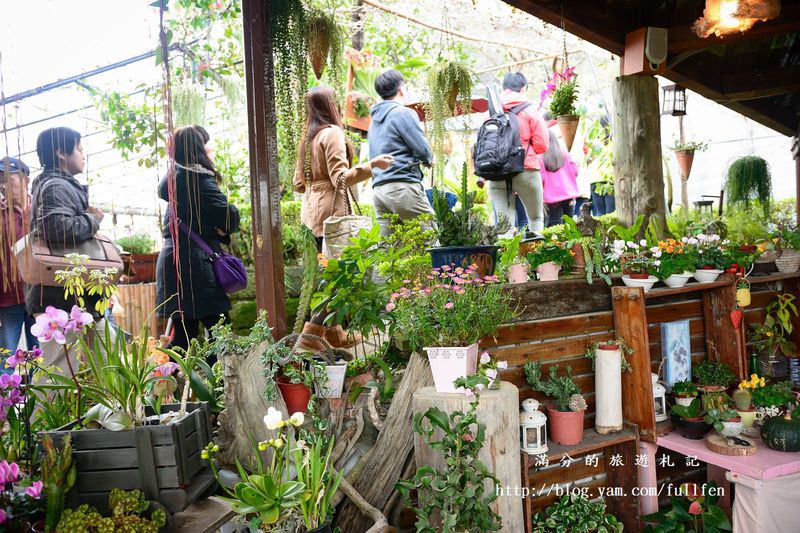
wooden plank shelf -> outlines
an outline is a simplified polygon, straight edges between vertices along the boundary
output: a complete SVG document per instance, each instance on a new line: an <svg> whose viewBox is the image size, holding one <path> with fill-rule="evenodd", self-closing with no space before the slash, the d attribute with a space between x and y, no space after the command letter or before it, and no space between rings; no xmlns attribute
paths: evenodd
<svg viewBox="0 0 800 533"><path fill-rule="evenodd" d="M660 287L654 288L645 294L645 299L651 299L680 294L703 291L732 285L733 283L729 278L709 283L690 282L683 286L678 288Z"/></svg>
<svg viewBox="0 0 800 533"><path fill-rule="evenodd" d="M616 445L636 440L636 435L634 431L625 429L618 432L604 435L599 434L593 429L587 429L581 442L576 445L568 446L557 444L551 441L548 442L548 460L551 464L560 462L564 455L568 454L572 459L589 453L598 451ZM536 456L527 456L527 465L532 468L536 461ZM529 454L523 452L523 457Z"/></svg>
<svg viewBox="0 0 800 533"><path fill-rule="evenodd" d="M750 276L746 278L750 283L751 285L756 284L760 284L799 278L800 276L800 271L796 272L788 273L778 273L763 275Z"/></svg>

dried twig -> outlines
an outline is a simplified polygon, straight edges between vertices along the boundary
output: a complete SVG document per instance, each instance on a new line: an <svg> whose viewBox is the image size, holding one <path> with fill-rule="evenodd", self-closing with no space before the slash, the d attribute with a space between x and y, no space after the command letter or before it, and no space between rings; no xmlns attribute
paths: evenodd
<svg viewBox="0 0 800 533"><path fill-rule="evenodd" d="M385 532L389 525L386 516L379 510L368 503L344 477L342 477L339 488L353 503L362 513L368 516L374 521L374 525L368 529L366 533L381 533Z"/></svg>

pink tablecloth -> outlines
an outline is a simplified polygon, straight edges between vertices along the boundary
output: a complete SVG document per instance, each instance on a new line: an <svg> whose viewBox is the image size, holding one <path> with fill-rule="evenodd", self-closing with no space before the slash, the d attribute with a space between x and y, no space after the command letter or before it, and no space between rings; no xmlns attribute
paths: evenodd
<svg viewBox="0 0 800 533"><path fill-rule="evenodd" d="M669 449L725 469L735 474L742 474L758 480L765 480L800 472L800 453L775 451L767 447L760 439L756 438L757 450L753 456L728 456L715 453L708 449L704 439L698 440L686 439L675 432L671 432L664 436L658 438L658 446Z"/></svg>

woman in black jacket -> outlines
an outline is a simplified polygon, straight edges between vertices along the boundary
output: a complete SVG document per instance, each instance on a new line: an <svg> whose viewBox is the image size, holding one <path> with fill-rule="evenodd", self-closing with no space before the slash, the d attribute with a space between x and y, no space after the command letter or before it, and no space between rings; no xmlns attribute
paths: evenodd
<svg viewBox="0 0 800 533"><path fill-rule="evenodd" d="M178 227L177 222L181 221L201 238L215 252L221 251L221 243L230 243L230 234L238 230L240 221L239 209L228 202L226 195L220 190L221 177L214 167L205 146L209 140L209 134L201 126L187 126L176 130L174 138L177 170L173 186L166 177L159 183L159 197L170 202L164 218L164 245L159 255L157 266L157 299L159 316L173 318L173 338L169 346L187 348L189 340L198 336L201 323L208 330L222 318L226 318L231 306L229 298L216 281L210 259L206 253L192 241L186 232Z"/></svg>

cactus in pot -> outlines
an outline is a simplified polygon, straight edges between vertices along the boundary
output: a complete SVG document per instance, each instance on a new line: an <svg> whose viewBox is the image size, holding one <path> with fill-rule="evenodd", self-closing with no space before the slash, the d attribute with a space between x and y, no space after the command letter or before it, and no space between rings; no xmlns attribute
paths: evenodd
<svg viewBox="0 0 800 533"><path fill-rule="evenodd" d="M738 411L748 411L751 407L752 396L747 388L738 388L732 394L734 403Z"/></svg>

